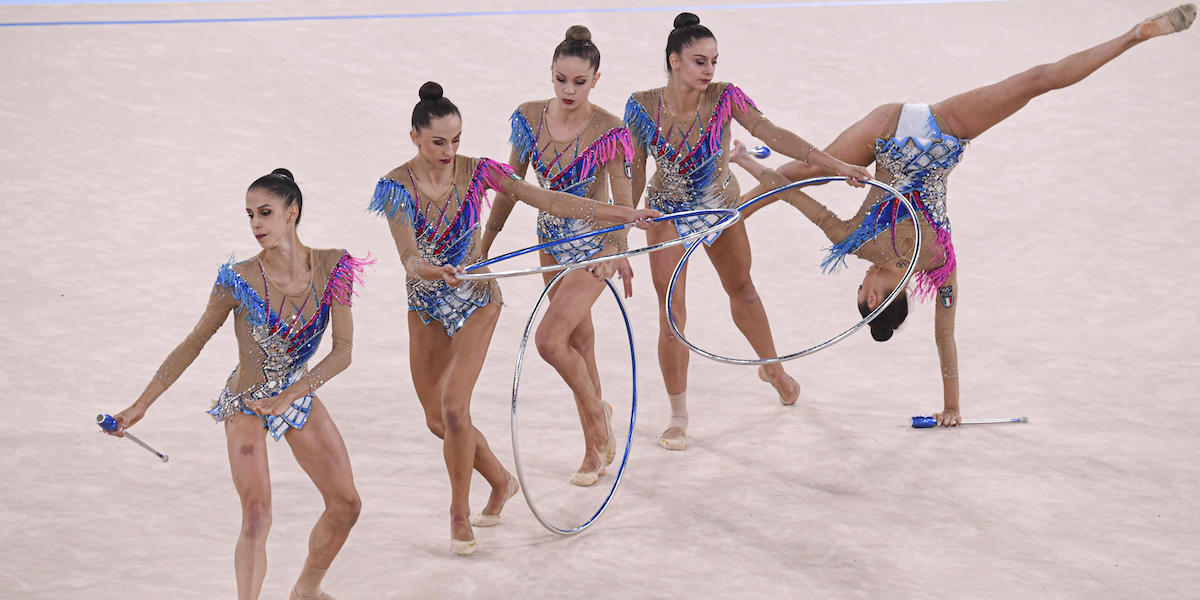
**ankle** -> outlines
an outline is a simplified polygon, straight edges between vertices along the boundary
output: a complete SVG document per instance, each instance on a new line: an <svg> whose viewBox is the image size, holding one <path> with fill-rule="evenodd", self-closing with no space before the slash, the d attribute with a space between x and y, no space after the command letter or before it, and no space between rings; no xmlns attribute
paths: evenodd
<svg viewBox="0 0 1200 600"><path fill-rule="evenodd" d="M668 394L671 411L671 416L670 423L668 428L677 428L685 432L688 424L688 415L686 397L686 391L678 394Z"/></svg>
<svg viewBox="0 0 1200 600"><path fill-rule="evenodd" d="M297 596L301 598L316 596L320 591L322 582L328 570L328 567L322 568L313 567L307 559L293 588Z"/></svg>

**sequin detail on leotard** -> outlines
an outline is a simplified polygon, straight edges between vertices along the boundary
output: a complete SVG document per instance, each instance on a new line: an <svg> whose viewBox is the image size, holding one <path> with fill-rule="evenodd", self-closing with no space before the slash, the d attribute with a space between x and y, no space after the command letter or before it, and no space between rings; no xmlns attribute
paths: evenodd
<svg viewBox="0 0 1200 600"><path fill-rule="evenodd" d="M892 185L914 204L936 232L936 243L943 253L944 261L940 267L915 274L916 282L912 294L918 300L931 298L955 270L956 261L947 209L946 179L960 160L969 141L942 132L927 104L905 104L902 109L901 123L894 138L876 140L875 151L876 161L892 175ZM855 231L846 239L831 247L821 265L829 273L844 264L845 257L883 232L890 230L894 248L895 226L911 216L900 200L890 197L873 205Z"/></svg>
<svg viewBox="0 0 1200 600"><path fill-rule="evenodd" d="M637 142L645 147L648 155L654 158L661 184L647 187L647 205L669 214L700 209L724 208L725 189L731 180L731 174L719 178L724 130L731 120L734 103L744 111L756 105L740 88L730 84L721 92L714 109L694 147L686 143L687 134L681 131L685 141L680 149L669 144L673 128L664 134L658 125L662 120L660 101L656 116L652 116L646 108L631 95L627 103L624 121ZM716 214L675 220L674 224L680 237L713 226L722 218ZM719 232L706 237L704 242L709 245L719 236Z"/></svg>
<svg viewBox="0 0 1200 600"><path fill-rule="evenodd" d="M421 258L437 266L449 265L462 266L471 256L482 208L488 189L500 191L502 178L514 178L512 170L506 165L486 158L479 161L464 192L460 194L456 183L452 190L452 199L436 214L431 211L432 202L422 211L407 187L397 181L385 178L379 181L368 210L392 218L399 216L411 224ZM443 279L431 280L409 278L406 284L409 309L416 312L425 324L438 321L451 337L463 326L474 311L487 305L491 300L491 284L486 281L466 281L452 289ZM457 201L457 212L448 221L445 217L445 210Z"/></svg>
<svg viewBox="0 0 1200 600"><path fill-rule="evenodd" d="M255 415L246 404L275 396L299 381L307 372L307 363L316 351L330 319L330 310L333 300L350 305L355 282L361 284L364 267L372 263L373 259L357 259L346 253L335 264L321 294L310 284L310 295L305 303L311 300L317 303L317 309L308 320L281 318L281 312L272 311L265 273L262 274L265 298L233 269L233 258L219 269L216 284L217 291L231 295L238 303L238 310L246 321L251 336L262 352L262 381L236 394L230 386L237 375L237 368L229 377L224 388L208 413L219 423L238 413ZM306 422L315 396L307 394L291 404L280 416L261 416L264 426L276 440L282 438L289 428L302 429ZM298 307L297 314L303 313L303 307Z"/></svg>
<svg viewBox="0 0 1200 600"><path fill-rule="evenodd" d="M545 119L543 110L543 118L535 131L519 108L512 114L510 142L522 162L527 163L535 170L540 187L587 198L599 171L611 160L621 154L628 174L633 155L632 140L627 129L620 127L609 129L581 151L576 143L573 156L565 157L565 152L556 153L550 152L552 141L538 147ZM557 217L542 209L537 217L537 232L541 242L578 235L596 229L595 220ZM590 258L604 248L605 240L604 236L594 236L546 247L545 251L561 264L572 263ZM569 161L565 167L559 166L564 158Z"/></svg>

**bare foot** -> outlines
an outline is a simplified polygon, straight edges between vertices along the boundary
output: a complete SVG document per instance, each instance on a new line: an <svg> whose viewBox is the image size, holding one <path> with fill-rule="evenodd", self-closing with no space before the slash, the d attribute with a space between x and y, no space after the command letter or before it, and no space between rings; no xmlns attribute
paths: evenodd
<svg viewBox="0 0 1200 600"><path fill-rule="evenodd" d="M595 484L606 472L598 451L594 449L590 449L586 452L580 468L568 481L573 484L585 487Z"/></svg>
<svg viewBox="0 0 1200 600"><path fill-rule="evenodd" d="M452 546L454 542L473 542L474 538L473 531L467 515L461 516L451 516L451 530Z"/></svg>
<svg viewBox="0 0 1200 600"><path fill-rule="evenodd" d="M506 484L503 488L499 487L493 487L487 503L482 512L483 515L490 516L499 516L506 502L518 492L520 488L518 479L508 472Z"/></svg>
<svg viewBox="0 0 1200 600"><path fill-rule="evenodd" d="M337 599L323 591L318 591L313 595L301 595L293 588L289 596L289 600L335 600Z"/></svg>
<svg viewBox="0 0 1200 600"><path fill-rule="evenodd" d="M506 482L503 488L493 487L487 504L481 513L473 515L470 520L470 525L482 527L492 527L500 524L501 520L500 514L507 501L520 490L519 480L510 473L506 473Z"/></svg>
<svg viewBox="0 0 1200 600"><path fill-rule="evenodd" d="M794 405L798 399L801 391L800 385L789 375L780 368L779 376L775 377L771 377L767 372L765 368L760 366L758 370L758 375L761 380L772 384L775 388L782 404L788 406Z"/></svg>
<svg viewBox="0 0 1200 600"><path fill-rule="evenodd" d="M1196 5L1192 3L1181 5L1147 19L1135 27L1135 34L1138 40L1146 40L1151 38L1178 32L1189 28L1195 20L1197 12Z"/></svg>
<svg viewBox="0 0 1200 600"><path fill-rule="evenodd" d="M766 367L758 367L758 378L774 386L775 390L775 394L779 394L779 402L786 407L792 406L800 398L800 386L792 376L780 368L779 372L779 376L773 377L767 373Z"/></svg>

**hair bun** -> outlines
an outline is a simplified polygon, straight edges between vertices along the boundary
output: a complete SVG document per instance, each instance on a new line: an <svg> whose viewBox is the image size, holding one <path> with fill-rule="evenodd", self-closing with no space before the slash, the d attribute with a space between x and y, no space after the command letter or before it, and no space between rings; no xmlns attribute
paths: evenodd
<svg viewBox="0 0 1200 600"><path fill-rule="evenodd" d="M884 342L889 340L893 335L895 330L885 325L876 326L873 322L870 328L871 335L874 340L878 342Z"/></svg>
<svg viewBox="0 0 1200 600"><path fill-rule="evenodd" d="M283 168L275 168L271 173L271 175L277 175L283 177L292 182L295 182L294 176L290 170Z"/></svg>
<svg viewBox="0 0 1200 600"><path fill-rule="evenodd" d="M678 29L695 25L699 25L700 21L698 16L689 12L682 12L675 17L674 22L674 28Z"/></svg>
<svg viewBox="0 0 1200 600"><path fill-rule="evenodd" d="M568 28L565 34L565 41L582 42L590 42L592 38L591 32L586 26L580 25L573 25Z"/></svg>
<svg viewBox="0 0 1200 600"><path fill-rule="evenodd" d="M429 81L422 85L419 91L419 96L421 101L434 102L443 98L443 89L441 85L435 82Z"/></svg>

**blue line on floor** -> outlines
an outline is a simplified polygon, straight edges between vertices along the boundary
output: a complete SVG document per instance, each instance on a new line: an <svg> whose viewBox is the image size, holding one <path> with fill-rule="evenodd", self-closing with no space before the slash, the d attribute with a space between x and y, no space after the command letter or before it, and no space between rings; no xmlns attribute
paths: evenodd
<svg viewBox="0 0 1200 600"><path fill-rule="evenodd" d="M261 17L195 18L163 19L55 21L31 22L0 22L0 27L104 26L111 25L155 25L313 21L331 21L442 18L500 16L625 13L696 11L713 11L792 8L882 6L902 5L967 4L1017 2L1022 0L816 0L799 2L742 4L731 4L704 6L607 7L562 9L529 9L450 12L295 16ZM0 2L6 6L19 2ZM159 0L159 3L169 3L174 0Z"/></svg>

